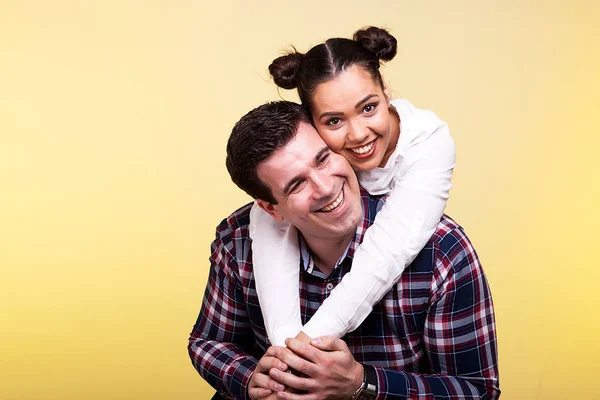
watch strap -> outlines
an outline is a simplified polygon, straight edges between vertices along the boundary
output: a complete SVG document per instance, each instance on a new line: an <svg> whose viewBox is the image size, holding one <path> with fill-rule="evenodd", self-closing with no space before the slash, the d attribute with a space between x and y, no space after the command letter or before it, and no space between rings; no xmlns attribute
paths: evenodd
<svg viewBox="0 0 600 400"><path fill-rule="evenodd" d="M378 383L377 374L374 367L371 365L363 364L364 371L364 375L363 382L351 398L353 400L374 400L378 393Z"/></svg>

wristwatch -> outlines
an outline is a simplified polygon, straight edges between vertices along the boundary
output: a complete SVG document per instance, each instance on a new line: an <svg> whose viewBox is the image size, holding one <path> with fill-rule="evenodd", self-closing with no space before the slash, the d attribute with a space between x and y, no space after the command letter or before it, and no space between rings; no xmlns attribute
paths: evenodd
<svg viewBox="0 0 600 400"><path fill-rule="evenodd" d="M377 375L374 367L370 365L363 364L364 370L364 377L363 381L361 385L356 391L351 398L351 400L375 400L377 396L378 392L378 384Z"/></svg>

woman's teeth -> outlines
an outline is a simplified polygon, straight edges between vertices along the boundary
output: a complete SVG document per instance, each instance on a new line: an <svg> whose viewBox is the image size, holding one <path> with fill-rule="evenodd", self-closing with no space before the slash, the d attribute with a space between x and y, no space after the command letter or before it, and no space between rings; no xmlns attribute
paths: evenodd
<svg viewBox="0 0 600 400"><path fill-rule="evenodd" d="M343 201L344 197L344 193L342 189L339 195L338 196L333 202L326 206L321 209L320 211L327 212L333 211L334 210L340 206Z"/></svg>
<svg viewBox="0 0 600 400"><path fill-rule="evenodd" d="M351 151L358 154L365 154L369 152L373 147L374 145L374 141L373 141L368 144L364 146L356 148L354 148L348 149Z"/></svg>

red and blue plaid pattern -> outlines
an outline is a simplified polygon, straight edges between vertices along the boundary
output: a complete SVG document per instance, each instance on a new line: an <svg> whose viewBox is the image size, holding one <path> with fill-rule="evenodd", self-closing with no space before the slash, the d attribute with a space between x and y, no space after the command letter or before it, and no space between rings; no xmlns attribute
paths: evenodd
<svg viewBox="0 0 600 400"><path fill-rule="evenodd" d="M358 329L343 338L357 361L374 365L378 374L380 399L398 399L471 398L494 399L500 395L498 376L497 345L493 306L490 291L476 252L461 227L448 217L444 216L431 240L402 275L397 285L374 307L373 311ZM248 231L250 204L233 213L218 226L210 257L211 267L202 307L190 337L188 349L193 364L203 378L225 397L247 399L247 385L257 362L269 345L255 288L252 266L251 247ZM300 279L302 316L304 324L349 270L354 252L385 200L362 192L364 216L345 258L328 278L316 268L310 272L301 267Z"/></svg>

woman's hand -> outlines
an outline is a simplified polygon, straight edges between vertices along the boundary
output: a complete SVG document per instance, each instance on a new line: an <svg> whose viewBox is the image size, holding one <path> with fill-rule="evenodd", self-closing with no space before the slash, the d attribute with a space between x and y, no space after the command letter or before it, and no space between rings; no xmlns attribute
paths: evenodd
<svg viewBox="0 0 600 400"><path fill-rule="evenodd" d="M361 385L364 377L364 367L354 359L345 342L332 336L327 336L312 340L310 344L292 338L286 341L287 348L292 351L279 352L278 359L304 376L298 376L275 369L270 370L270 376L281 384L306 393L293 393L289 390L277 393L279 398L297 400L320 399L349 399Z"/></svg>
<svg viewBox="0 0 600 400"><path fill-rule="evenodd" d="M288 366L277 358L279 356L287 349L277 346L270 346L259 361L251 378L248 387L248 395L253 400L266 399L276 399L277 397L276 392L285 390L285 387L279 382L268 374L270 370L276 370L284 373L288 370Z"/></svg>

